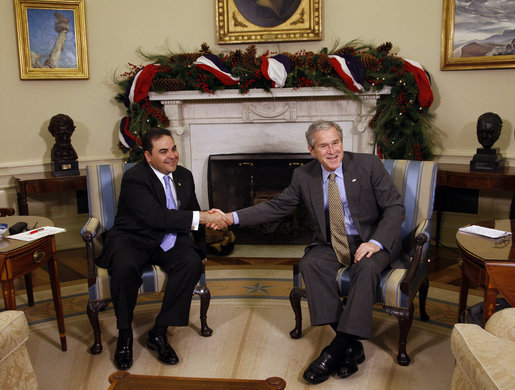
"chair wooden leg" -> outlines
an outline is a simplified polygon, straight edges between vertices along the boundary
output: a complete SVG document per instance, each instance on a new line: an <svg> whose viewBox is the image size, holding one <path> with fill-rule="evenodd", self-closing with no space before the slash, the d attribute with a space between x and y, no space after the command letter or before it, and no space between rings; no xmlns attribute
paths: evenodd
<svg viewBox="0 0 515 390"><path fill-rule="evenodd" d="M88 317L92 326L94 334L94 344L91 346L90 351L93 354L98 354L102 352L103 348L101 340L101 334L99 321L98 316L99 311L104 310L107 306L111 300L103 300L101 301L88 301L87 310Z"/></svg>
<svg viewBox="0 0 515 390"><path fill-rule="evenodd" d="M426 302L428 293L429 285L429 280L427 276L422 283L422 284L419 290L419 303L420 317L422 321L428 321L430 318L426 311Z"/></svg>
<svg viewBox="0 0 515 390"><path fill-rule="evenodd" d="M290 337L294 339L298 339L298 338L302 337L302 321L301 302L301 298L306 298L306 289L295 287L290 291L290 295L289 297L291 305L295 315L295 327L290 333Z"/></svg>
<svg viewBox="0 0 515 390"><path fill-rule="evenodd" d="M205 286L197 285L194 290L194 294L198 295L200 299L200 311L201 331L201 335L205 337L211 336L213 332L211 328L207 324L207 313L210 303L211 298L209 289Z"/></svg>
<svg viewBox="0 0 515 390"><path fill-rule="evenodd" d="M399 340L397 360L398 364L402 366L408 366L411 360L406 350L407 340L408 333L412 323L413 317L413 305L411 304L409 309L405 309L386 307L385 308L388 313L395 316L398 320L399 326Z"/></svg>
<svg viewBox="0 0 515 390"><path fill-rule="evenodd" d="M28 303L29 306L34 306L34 299L33 290L32 277L31 273L27 273L24 277L25 281L26 291Z"/></svg>

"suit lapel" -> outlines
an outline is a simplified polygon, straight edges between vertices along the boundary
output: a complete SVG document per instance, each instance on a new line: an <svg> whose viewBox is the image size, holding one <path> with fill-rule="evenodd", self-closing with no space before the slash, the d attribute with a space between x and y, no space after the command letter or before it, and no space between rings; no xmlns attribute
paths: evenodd
<svg viewBox="0 0 515 390"><path fill-rule="evenodd" d="M145 162L146 167L151 186L157 197L158 202L162 205L166 206L166 196L163 185L150 166Z"/></svg>
<svg viewBox="0 0 515 390"><path fill-rule="evenodd" d="M178 168L173 174L173 182L174 184L177 197L177 205L178 209L179 209L183 208L181 206L185 204L186 203L184 203L187 198L185 194L184 185L183 186L184 179L182 175L181 176L180 171Z"/></svg>
<svg viewBox="0 0 515 390"><path fill-rule="evenodd" d="M311 206L314 211L313 214L316 218L322 234L325 241L328 241L327 232L326 226L327 226L325 213L324 208L323 188L322 183L322 170L319 162L317 161L313 166L308 184L309 192L310 196Z"/></svg>
<svg viewBox="0 0 515 390"><path fill-rule="evenodd" d="M345 152L343 162L343 169L345 189L348 204L352 217L355 226L359 233L360 230L359 221L359 193L360 185L359 180L362 179L357 176L357 168L350 156L349 152Z"/></svg>

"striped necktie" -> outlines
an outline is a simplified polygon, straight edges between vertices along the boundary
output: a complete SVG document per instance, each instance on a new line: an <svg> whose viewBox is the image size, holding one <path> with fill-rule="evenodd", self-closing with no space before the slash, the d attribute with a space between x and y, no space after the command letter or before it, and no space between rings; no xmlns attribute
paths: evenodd
<svg viewBox="0 0 515 390"><path fill-rule="evenodd" d="M167 175L164 176L165 188L166 200L168 209L177 209L176 203L172 193L170 181L170 177ZM176 237L177 237L176 233L167 233L164 238L160 245L163 251L167 251L173 247L176 241Z"/></svg>
<svg viewBox="0 0 515 390"><path fill-rule="evenodd" d="M330 222L331 240L333 248L337 256L339 262L346 266L350 266L350 261L351 259L345 224L342 202L337 184L335 180L335 173L329 174L328 193L329 215Z"/></svg>

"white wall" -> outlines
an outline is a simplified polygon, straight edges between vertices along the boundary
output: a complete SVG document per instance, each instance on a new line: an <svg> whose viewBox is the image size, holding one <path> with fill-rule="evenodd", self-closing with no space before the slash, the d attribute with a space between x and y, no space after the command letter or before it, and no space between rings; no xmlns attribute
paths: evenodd
<svg viewBox="0 0 515 390"><path fill-rule="evenodd" d="M162 53L167 46L174 51L196 51L204 41L217 51L247 48L247 44L215 46L215 0L149 0L144 2L132 0L86 0L86 17L90 76L90 80L20 80L13 1L3 0L0 4L1 23L0 31L3 60L0 72L0 115L2 127L2 151L0 155L0 205L16 206L13 175L20 172L48 170L53 139L47 130L50 117L58 113L68 114L75 122L76 130L71 140L82 166L89 161L117 159L122 157L116 146L119 121L124 114L124 108L113 100L118 90L112 81L113 75L127 71L126 63L146 64L136 53L138 48L154 53ZM479 146L475 133L475 125L478 115L488 111L496 112L502 117L504 124L502 134L496 145L507 158L515 158L514 124L515 80L514 69L469 71L439 71L442 22L442 1L394 0L383 2L375 0L324 0L323 5L323 41L303 43L258 44L259 54L268 49L293 52L303 49L318 51L323 47L333 47L335 42L343 43L355 39L376 44L391 40L400 56L418 61L430 72L434 86L435 100L432 110L436 116L434 131L441 135L441 148L436 151L448 161L468 162ZM62 246L81 245L76 230L84 218L74 212L74 200L70 194L43 196L28 201L32 213L42 213L56 220L57 224L67 223L74 234L57 242Z"/></svg>

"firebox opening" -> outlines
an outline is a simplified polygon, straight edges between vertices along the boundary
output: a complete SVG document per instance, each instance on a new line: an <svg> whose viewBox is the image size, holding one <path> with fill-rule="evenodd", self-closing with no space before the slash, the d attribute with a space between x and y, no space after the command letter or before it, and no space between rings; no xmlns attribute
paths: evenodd
<svg viewBox="0 0 515 390"><path fill-rule="evenodd" d="M280 194L283 189L287 187L291 179L294 169L314 159L309 153L285 153L261 154L249 153L247 154L221 154L209 156L208 167L208 186L209 206L221 209L225 211L231 211L255 205L268 200ZM295 245L311 243L313 232L307 209L302 205L292 214L274 222L243 228L235 226L230 227L236 237L236 243L244 244Z"/></svg>

